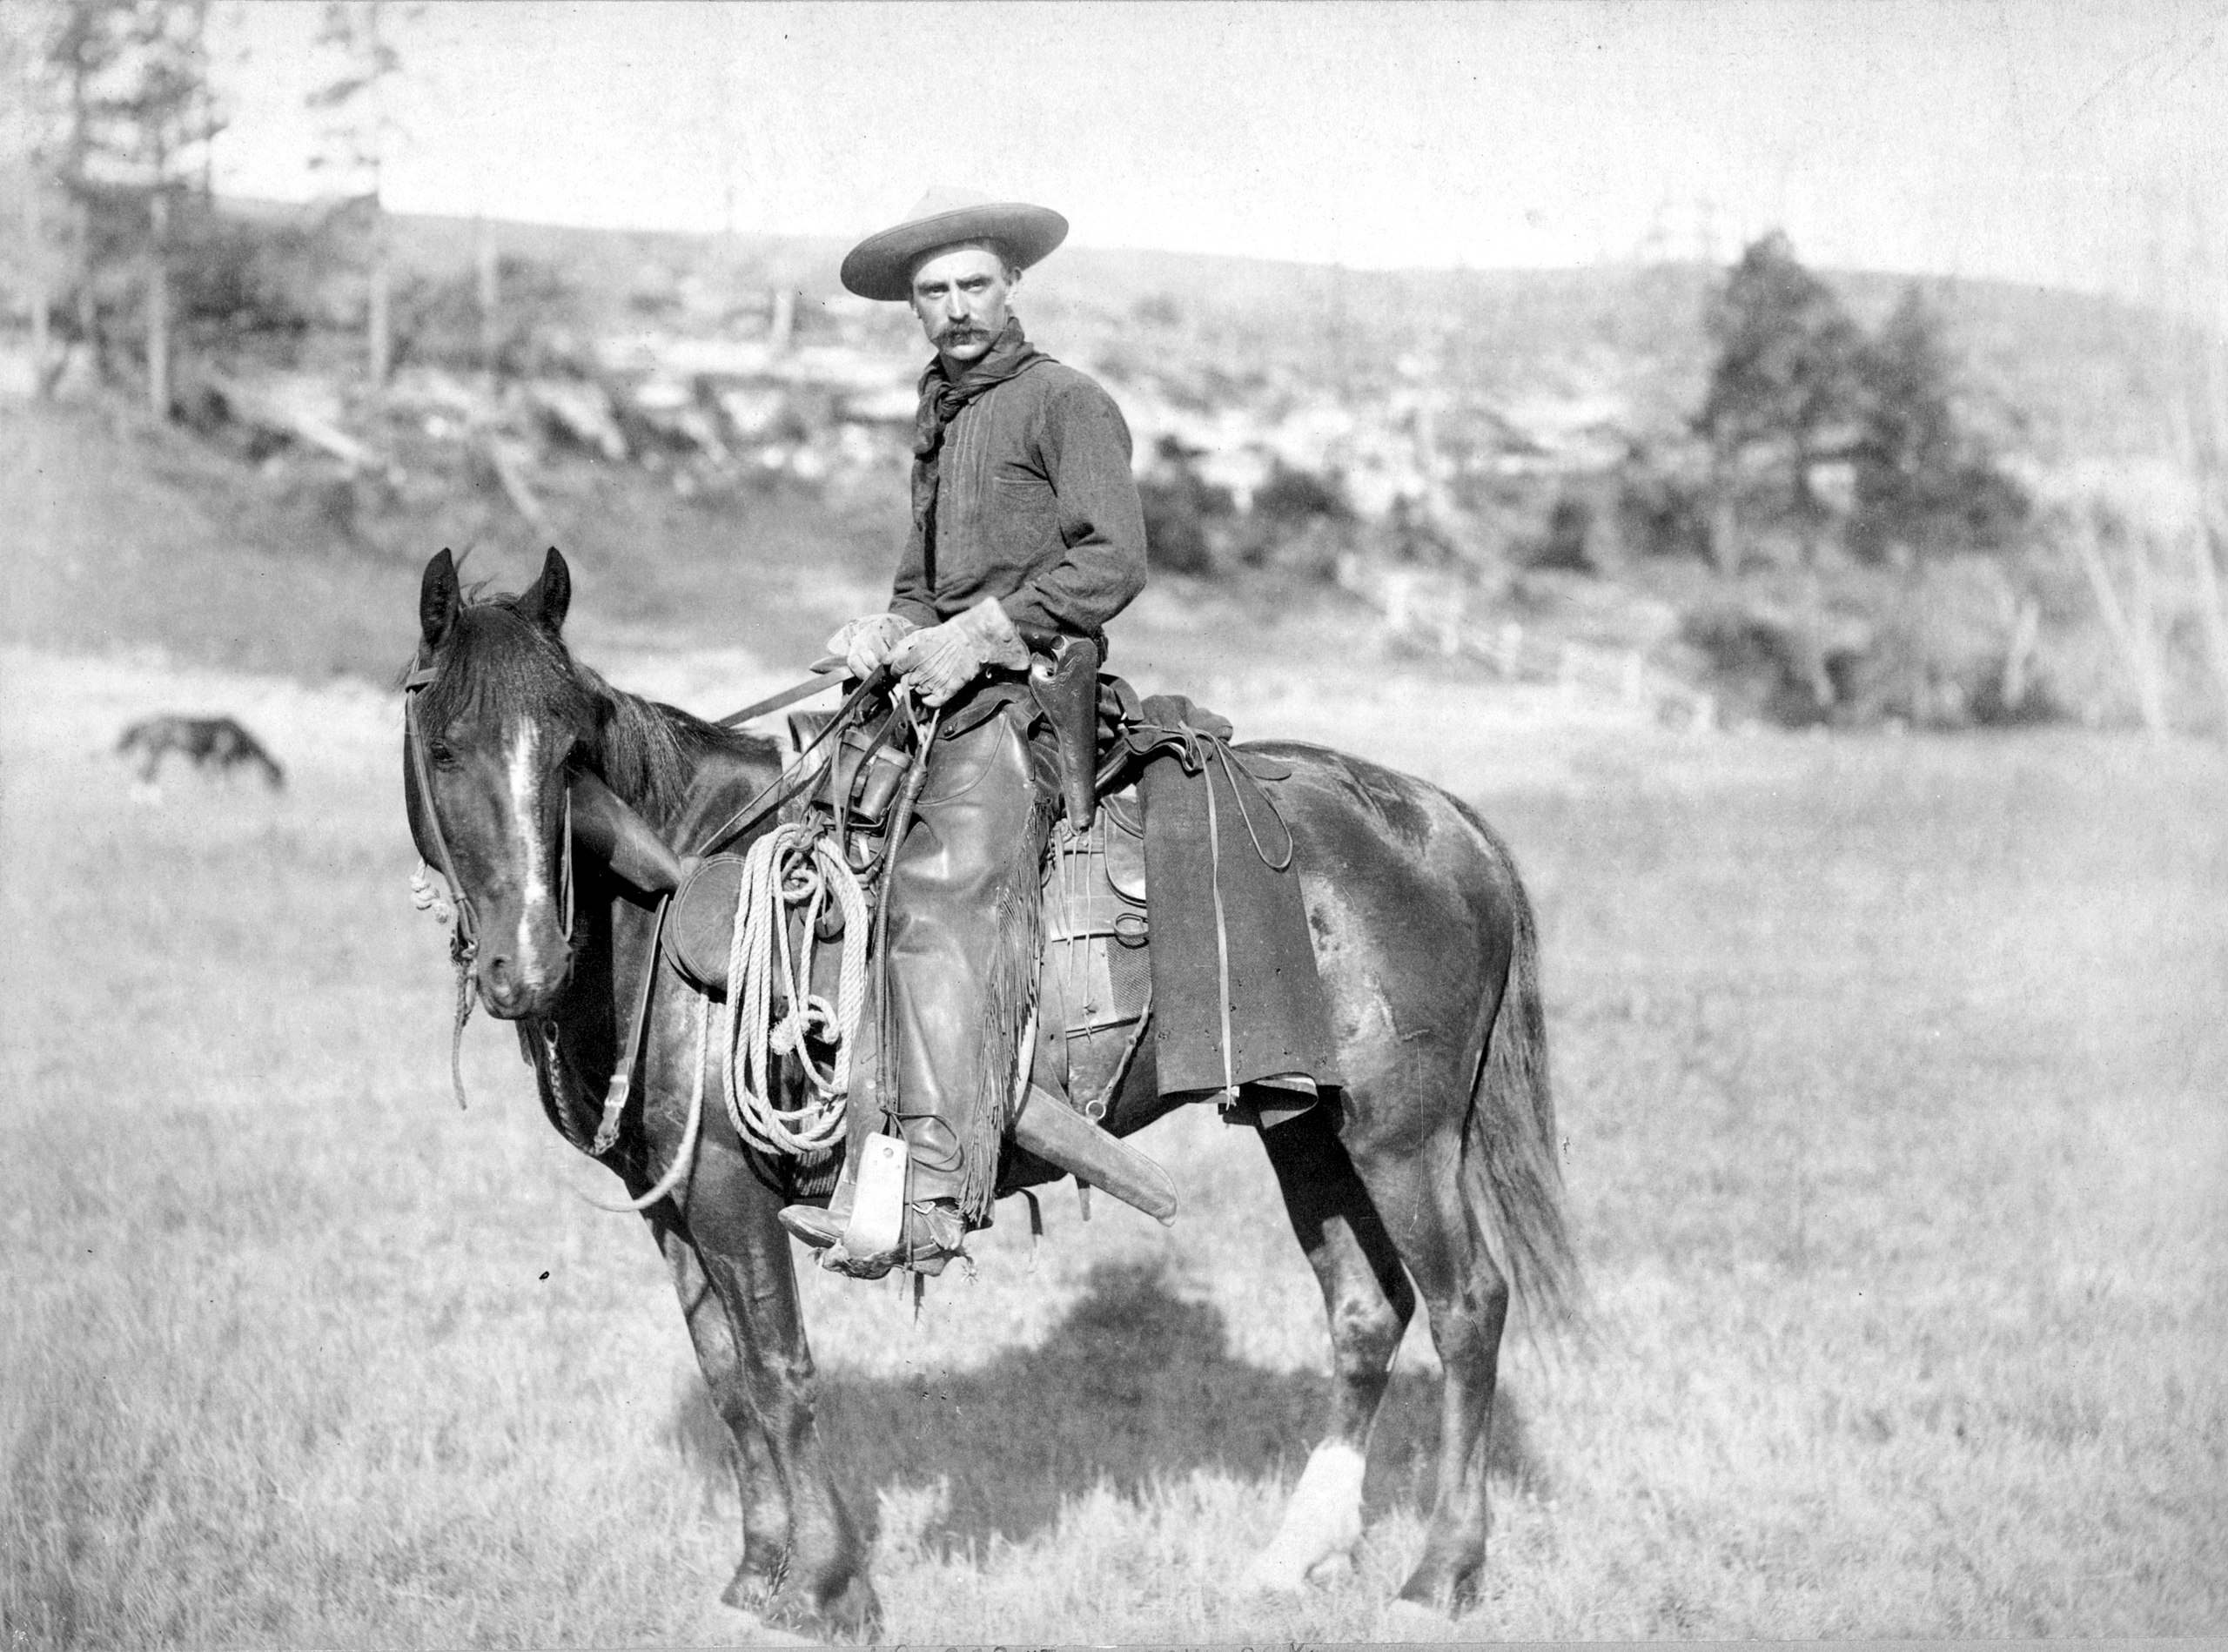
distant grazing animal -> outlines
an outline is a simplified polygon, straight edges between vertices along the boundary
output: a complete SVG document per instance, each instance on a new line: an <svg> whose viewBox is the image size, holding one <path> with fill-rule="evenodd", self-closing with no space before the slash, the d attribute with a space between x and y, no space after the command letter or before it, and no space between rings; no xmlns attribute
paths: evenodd
<svg viewBox="0 0 2228 1652"><path fill-rule="evenodd" d="M419 850L453 885L466 984L495 1016L517 1022L551 1124L622 1179L669 1266L712 1401L736 1440L745 1549L725 1599L806 1628L870 1634L881 1622L862 1536L835 1486L775 1169L742 1140L722 1107L692 1105L719 1084L720 1052L697 1041L697 998L652 949L654 906L592 854L566 879L569 776L595 776L678 850L724 843L739 818L755 834L775 824L747 807L778 787L782 747L617 690L574 661L560 635L572 592L566 562L553 548L536 582L521 594L466 601L447 551L426 565L405 720L405 805ZM1253 1585L1289 1590L1361 1535L1363 1457L1403 1333L1421 1299L1444 1372L1439 1471L1425 1544L1402 1598L1448 1611L1474 1598L1486 1554L1487 1435L1505 1321L1516 1301L1550 1317L1575 1283L1576 1261L1565 1227L1533 912L1506 848L1467 806L1427 783L1319 747L1276 741L1250 747L1290 769L1276 796L1291 826L1346 1086L1260 1137L1327 1306L1335 1355L1330 1431L1311 1456L1277 1537L1247 1576ZM632 1091L602 1152L592 1143L648 966L660 971ZM1104 1125L1126 1132L1165 1110L1143 1050ZM679 1163L693 1114L702 1122L690 1164Z"/></svg>
<svg viewBox="0 0 2228 1652"><path fill-rule="evenodd" d="M237 721L228 716L199 718L170 715L146 719L124 729L116 749L119 755L136 751L139 754L138 777L142 784L151 784L164 756L174 752L185 757L198 768L228 771L243 767L258 768L272 790L284 788L284 769L257 739Z"/></svg>

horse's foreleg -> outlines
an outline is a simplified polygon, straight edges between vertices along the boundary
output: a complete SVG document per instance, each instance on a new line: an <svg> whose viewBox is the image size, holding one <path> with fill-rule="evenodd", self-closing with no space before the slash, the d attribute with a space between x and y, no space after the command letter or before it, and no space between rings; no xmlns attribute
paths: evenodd
<svg viewBox="0 0 2228 1652"><path fill-rule="evenodd" d="M1347 1556L1361 1534L1361 1494L1368 1442L1389 1379L1390 1367L1416 1301L1389 1234L1338 1137L1328 1105L1261 1132L1295 1232L1323 1291L1334 1350L1333 1416L1331 1432L1313 1450L1272 1541L1247 1569L1245 1585L1257 1589L1297 1591L1314 1569Z"/></svg>
<svg viewBox="0 0 2228 1652"><path fill-rule="evenodd" d="M1509 1286L1494 1263L1460 1187L1460 1139L1450 1132L1433 1137L1419 1152L1373 1153L1358 1145L1354 1161L1427 1306L1433 1340L1443 1370L1441 1438L1436 1493L1423 1555L1399 1598L1441 1611L1457 1611L1472 1599L1484 1563L1487 1533L1486 1455L1499 1350L1509 1305Z"/></svg>
<svg viewBox="0 0 2228 1652"><path fill-rule="evenodd" d="M723 1173L708 1152L692 1185L692 1212L715 1224L695 1223L697 1253L726 1311L739 1356L742 1386L758 1420L789 1509L788 1563L763 1612L768 1618L806 1628L869 1634L879 1626L880 1608L869 1579L866 1548L836 1493L815 1420L813 1363L802 1324L788 1237L776 1222L769 1199L740 1164Z"/></svg>
<svg viewBox="0 0 2228 1652"><path fill-rule="evenodd" d="M775 1592L786 1563L789 1526L788 1501L746 1383L742 1361L722 1303L713 1289L693 1245L674 1223L654 1213L648 1220L671 1272L694 1348L714 1406L737 1447L736 1471L742 1508L743 1549L735 1571L721 1598L727 1605L755 1611Z"/></svg>

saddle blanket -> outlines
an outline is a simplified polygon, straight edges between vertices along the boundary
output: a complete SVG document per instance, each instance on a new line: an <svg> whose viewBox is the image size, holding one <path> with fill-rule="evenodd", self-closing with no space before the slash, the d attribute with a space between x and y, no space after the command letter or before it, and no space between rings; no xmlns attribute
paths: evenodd
<svg viewBox="0 0 2228 1652"><path fill-rule="evenodd" d="M1318 971L1291 829L1267 783L1289 772L1272 759L1231 747L1231 725L1178 695L1146 698L1143 719L1149 728L1188 737L1156 742L1137 782L1144 817L1157 1081L1163 1095L1279 1079L1296 1089L1339 1086L1327 1000Z"/></svg>

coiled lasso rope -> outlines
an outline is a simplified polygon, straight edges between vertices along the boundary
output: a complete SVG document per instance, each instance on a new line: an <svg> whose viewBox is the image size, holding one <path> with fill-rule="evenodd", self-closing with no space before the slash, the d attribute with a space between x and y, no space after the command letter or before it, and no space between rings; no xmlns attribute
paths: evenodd
<svg viewBox="0 0 2228 1652"><path fill-rule="evenodd" d="M831 836L787 823L755 840L746 855L728 959L723 1070L727 1105L738 1134L762 1151L800 1157L829 1149L843 1136L851 1056L866 988L869 919L865 896ZM837 1004L809 992L816 927L832 893L844 920ZM775 1058L795 1052L817 1097L793 1112L782 1110L774 1102ZM828 1073L818 1071L804 1044L809 1036L833 1045L834 1055ZM792 951L787 909L803 907L802 953ZM772 1009L777 984L787 1007L777 1024Z"/></svg>

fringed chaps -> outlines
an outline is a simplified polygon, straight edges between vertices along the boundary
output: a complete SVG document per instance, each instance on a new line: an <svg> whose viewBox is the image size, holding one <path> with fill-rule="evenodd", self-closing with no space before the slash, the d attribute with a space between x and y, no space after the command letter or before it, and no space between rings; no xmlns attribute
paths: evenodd
<svg viewBox="0 0 2228 1652"><path fill-rule="evenodd" d="M1024 702L1005 704L968 731L937 742L914 823L891 867L888 975L898 1045L892 1068L896 1094L882 1098L912 1148L912 1199L955 1198L970 1225L987 1218L995 1193L1002 1139L1011 1122L1015 1068L1034 1001L1041 928L1040 858L1059 799L1050 742L1025 732L1032 708Z"/></svg>
<svg viewBox="0 0 2228 1652"><path fill-rule="evenodd" d="M1024 833L1014 845L997 896L995 931L989 957L983 960L983 1009L974 1097L962 1138L965 1168L961 1209L971 1224L986 1217L993 1202L1003 1138L1012 1125L1015 1105L1015 1072L1035 1004L1042 931L1041 855L1057 806L1057 798L1039 794Z"/></svg>

